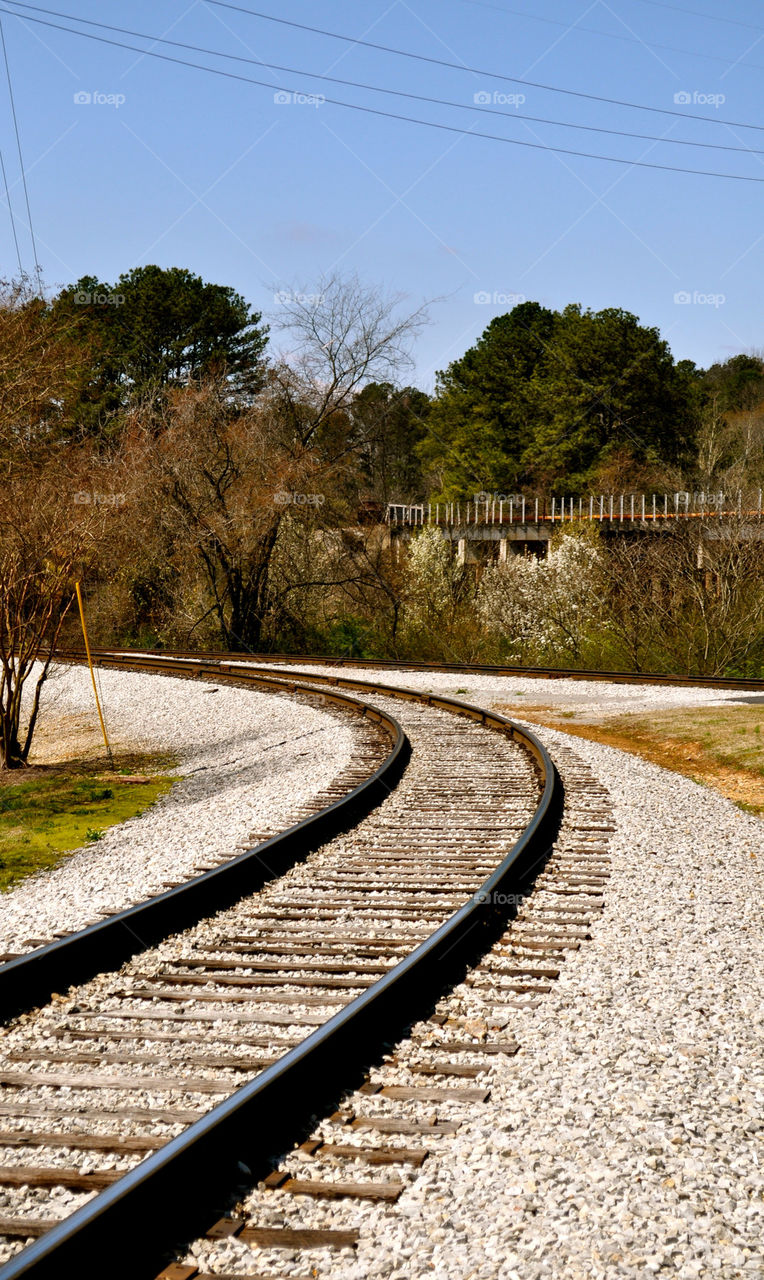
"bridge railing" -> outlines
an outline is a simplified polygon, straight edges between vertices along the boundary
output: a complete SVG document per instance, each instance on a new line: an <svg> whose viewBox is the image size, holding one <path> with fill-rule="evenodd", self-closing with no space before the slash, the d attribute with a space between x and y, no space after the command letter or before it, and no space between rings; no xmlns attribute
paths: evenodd
<svg viewBox="0 0 764 1280"><path fill-rule="evenodd" d="M735 494L678 492L671 494L615 493L573 497L553 495L549 498L527 497L523 495L477 495L472 501L462 502L405 504L389 502L384 521L393 525L423 526L428 525L460 526L472 524L513 525L591 521L601 523L651 523L670 520L762 518L762 489L751 495L738 490Z"/></svg>

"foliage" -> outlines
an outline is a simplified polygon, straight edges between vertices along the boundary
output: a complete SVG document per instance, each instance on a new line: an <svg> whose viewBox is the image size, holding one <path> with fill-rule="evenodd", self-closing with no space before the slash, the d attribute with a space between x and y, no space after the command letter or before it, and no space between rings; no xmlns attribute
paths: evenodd
<svg viewBox="0 0 764 1280"><path fill-rule="evenodd" d="M472 608L472 592L468 571L456 556L453 544L435 527L426 527L411 541L407 565L407 591L404 616L404 636L407 643L417 652L431 653L435 656L453 660L464 653L465 645L469 646Z"/></svg>
<svg viewBox="0 0 764 1280"><path fill-rule="evenodd" d="M716 399L720 411L724 414L754 409L764 401L764 361L759 355L739 354L729 358L725 363L712 365L702 376L702 386L708 397Z"/></svg>
<svg viewBox="0 0 764 1280"><path fill-rule="evenodd" d="M686 367L675 366L668 347L656 329L641 326L636 317L615 307L595 313L573 305L566 307L556 320L554 337L542 370L537 372L535 380L543 424L523 452L524 467L546 481L565 476L568 488L574 492L585 486L594 469L615 448L627 446L636 462L652 457L673 463L686 452L694 423L695 402L694 385Z"/></svg>
<svg viewBox="0 0 764 1280"><path fill-rule="evenodd" d="M89 344L82 316L71 319L51 312L40 297L31 291L26 280L17 281L0 281L0 453L6 460L17 445L26 451L46 443L60 431L81 380L86 377L95 353Z"/></svg>
<svg viewBox="0 0 764 1280"><path fill-rule="evenodd" d="M417 448L425 436L430 397L413 387L398 389L390 382L366 384L354 397L350 406L350 433L359 454L361 493L383 506L390 502L409 502L422 497L424 493L422 467Z"/></svg>
<svg viewBox="0 0 764 1280"><path fill-rule="evenodd" d="M348 658L365 658L372 659L379 655L370 626L360 617L345 615L335 620L330 626L325 637L326 653Z"/></svg>
<svg viewBox="0 0 764 1280"><path fill-rule="evenodd" d="M90 343L93 356L87 375L81 381L75 408L76 425L81 433L107 435L116 415L132 401L144 399L144 408L164 388L191 384L207 377L225 377L230 394L247 401L262 387L267 329L234 288L205 282L188 270L151 265L132 269L111 285L88 275L60 293L50 306L51 315L59 321L65 320Z"/></svg>
<svg viewBox="0 0 764 1280"><path fill-rule="evenodd" d="M381 517L388 501L470 498L478 491L548 495L564 476L566 493L596 486L735 494L764 484L764 360L740 355L703 373L687 361L676 363L658 333L619 308L593 312L574 305L557 312L530 301L493 320L475 345L439 375L434 399L406 384L411 342L425 318L352 278L329 276L310 293L282 291L273 327L281 349L265 364L266 327L231 288L207 284L189 271L151 266L130 271L111 286L87 276L47 304L22 281L6 285L0 299L0 735L5 764L23 765L35 725L39 692L56 637L77 638L71 611L73 580L86 574L90 625L96 642L254 649L278 648L465 661L503 659L564 665L755 674L764 660L761 544L733 517L717 537L712 526L599 542L567 532L553 541L549 558L513 557L505 563L464 566L437 530L425 529L405 548L392 545Z"/></svg>
<svg viewBox="0 0 764 1280"><path fill-rule="evenodd" d="M555 314L534 301L516 306L511 313L493 319L475 346L437 376L437 391L427 419L427 434L420 451L431 473L433 484L443 498L449 500L486 490L514 491L522 475L521 456L541 424L531 382L537 369L544 364L547 348L553 337Z"/></svg>
<svg viewBox="0 0 764 1280"><path fill-rule="evenodd" d="M522 662L579 662L602 617L600 590L603 555L596 536L587 530L583 533L564 533L555 538L546 557L515 555L486 569L478 593L478 612L487 631L500 637L511 660Z"/></svg>
<svg viewBox="0 0 764 1280"><path fill-rule="evenodd" d="M332 277L314 295L284 293L279 327L291 344L289 359L282 357L271 365L262 389L249 405L232 399L227 377L167 388L161 407L134 404L123 435L135 460L136 484L144 494L141 512L151 564L170 566L170 613L177 625L187 616L186 644L203 635L214 618L217 638L228 648L258 650L277 633L306 638L313 631L322 631L348 608L342 592L367 589L385 593L385 584L376 557L353 538L364 433L349 426L351 407L365 381L389 373L405 356L406 343L421 322L421 315L398 316L398 299L383 298L358 283ZM133 622L134 629L162 619L144 614ZM147 576L145 570L129 584L134 595Z"/></svg>
<svg viewBox="0 0 764 1280"><path fill-rule="evenodd" d="M66 401L69 382L71 349L67 333L48 314L43 303L20 287L6 290L0 306L0 518L0 769L17 768L26 763L38 715L40 694L63 621L73 602L75 578L95 563L119 508L118 459L99 459L86 447L64 444L58 430L66 424Z"/></svg>
<svg viewBox="0 0 764 1280"><path fill-rule="evenodd" d="M640 325L636 317L615 307L594 313L575 303L556 313L532 303L523 303L507 315L494 319L476 345L438 377L437 394L428 419L428 435L421 448L443 498L469 497L474 491L512 491L520 487L552 487L563 480L569 493L584 489L614 451L627 451L634 464L661 461L674 464L686 455L702 397L693 365L685 361L677 365L656 329Z"/></svg>

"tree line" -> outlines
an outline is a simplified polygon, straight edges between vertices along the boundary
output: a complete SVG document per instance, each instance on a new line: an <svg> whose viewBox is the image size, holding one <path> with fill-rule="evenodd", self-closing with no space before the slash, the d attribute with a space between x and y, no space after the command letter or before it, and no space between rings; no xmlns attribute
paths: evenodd
<svg viewBox="0 0 764 1280"><path fill-rule="evenodd" d="M617 308L594 313L574 304L557 313L530 301L493 320L475 345L440 374L432 396L410 384L411 346L427 317L353 279L327 278L311 294L282 291L269 325L233 288L206 282L186 269L137 268L110 284L89 276L45 299L22 281L7 282L0 292L0 756L5 767L26 761L37 715L40 681L56 644L77 642L73 584L82 580L95 643L362 654L500 658L517 648L522 586L487 575L483 586L453 561L450 548L423 540L406 559L391 556L378 523L386 502L469 497L477 490L544 492L563 484L567 492L618 485L704 487L762 483L764 363L758 356L739 356L705 371L674 359L658 332ZM683 657L684 665L741 662L740 649L716 659L708 645ZM635 659L625 640L611 643L612 661L648 662L650 646ZM592 649L580 644L566 655L573 662Z"/></svg>

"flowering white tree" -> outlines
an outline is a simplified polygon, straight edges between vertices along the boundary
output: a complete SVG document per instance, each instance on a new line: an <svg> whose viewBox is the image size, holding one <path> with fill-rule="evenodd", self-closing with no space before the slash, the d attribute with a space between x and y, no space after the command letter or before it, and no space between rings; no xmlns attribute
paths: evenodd
<svg viewBox="0 0 764 1280"><path fill-rule="evenodd" d="M602 553L595 539L585 535L564 533L553 541L546 559L518 555L487 568L482 578L478 594L478 610L484 628L508 644L511 657L518 661L541 659L578 660L588 638L601 619L601 583Z"/></svg>
<svg viewBox="0 0 764 1280"><path fill-rule="evenodd" d="M455 610L466 589L467 575L464 566L455 556L452 545L437 527L426 527L414 538L410 546L408 565L409 588L406 603L406 625L410 632L423 634L441 647L453 624Z"/></svg>

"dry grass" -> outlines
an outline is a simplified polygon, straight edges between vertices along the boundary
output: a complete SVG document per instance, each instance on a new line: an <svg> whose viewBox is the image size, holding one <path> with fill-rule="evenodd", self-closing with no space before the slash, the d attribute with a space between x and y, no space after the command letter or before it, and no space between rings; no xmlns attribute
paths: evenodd
<svg viewBox="0 0 764 1280"><path fill-rule="evenodd" d="M764 708L763 704L754 706L732 706L678 709L667 712L628 714L594 723L575 724L575 712L559 710L551 706L504 706L498 709L588 740L610 745L687 776L718 791L748 811L764 816Z"/></svg>

